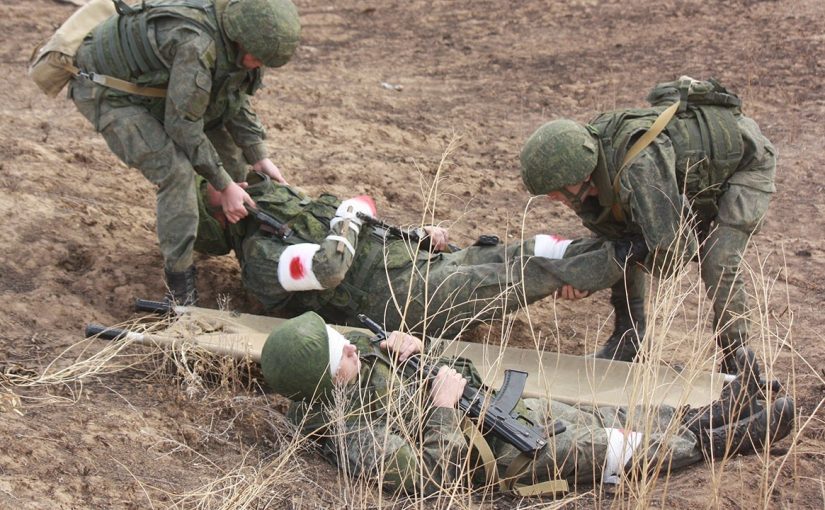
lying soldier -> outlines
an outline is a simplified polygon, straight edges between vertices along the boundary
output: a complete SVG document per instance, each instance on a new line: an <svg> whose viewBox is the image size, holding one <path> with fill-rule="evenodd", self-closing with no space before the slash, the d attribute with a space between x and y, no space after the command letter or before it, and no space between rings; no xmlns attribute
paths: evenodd
<svg viewBox="0 0 825 510"><path fill-rule="evenodd" d="M469 445L461 429L462 413L455 408L466 384L479 387L481 379L471 362L461 359L445 360L422 394L419 374L401 375L396 366L422 352L422 340L396 331L378 345L363 333L351 332L345 337L325 324L321 316L308 312L283 324L271 333L262 351L261 363L267 383L276 392L293 400L288 415L292 422L318 439L326 456L354 475L381 481L391 489L422 495L444 490L465 479ZM722 390L721 399L704 408L678 409L664 405L653 409L600 406L573 406L545 399L520 399L515 406L520 421L556 432L521 471L520 482L537 483L548 480L565 480L573 484L616 483L622 477L649 471L678 469L705 459L711 460L760 450L791 433L795 406L790 398L778 398L769 405L757 400L759 369L748 350L736 351L744 370ZM485 434L499 469L505 470L520 453L510 444L497 437Z"/></svg>
<svg viewBox="0 0 825 510"><path fill-rule="evenodd" d="M250 175L248 191L260 210L288 226L292 233L286 236L251 215L237 224L229 225L222 220L216 194L205 181L200 181L200 221L195 250L212 255L222 255L234 250L241 266L244 286L274 314L287 316L313 309L328 320L340 324L357 324L356 315L359 310L382 320L392 329L400 328L403 319L408 329L433 335L453 335L472 322L487 320L553 294L565 284L578 288L594 288L600 284L600 275L626 255L613 253L621 247L576 256L577 244L548 235L540 235L513 245L475 245L451 254L419 248L364 219L375 215L375 205L368 196L342 201L326 193L313 200L297 189ZM437 250L446 246L447 231L437 227L426 227L432 246Z"/></svg>

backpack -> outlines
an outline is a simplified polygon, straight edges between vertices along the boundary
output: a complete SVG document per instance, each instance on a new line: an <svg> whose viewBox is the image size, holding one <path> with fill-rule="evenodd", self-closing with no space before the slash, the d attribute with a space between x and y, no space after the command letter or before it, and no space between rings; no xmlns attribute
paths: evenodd
<svg viewBox="0 0 825 510"><path fill-rule="evenodd" d="M740 112L741 102L739 97L713 78L706 80L697 80L688 76L681 76L678 80L656 84L645 99L653 106L664 106L669 105L677 101L681 101L680 107L677 114L685 112L688 107L717 106L733 108Z"/></svg>
<svg viewBox="0 0 825 510"><path fill-rule="evenodd" d="M91 0L73 13L58 29L54 34L39 44L34 50L29 62L28 73L31 78L44 93L52 97L56 97L77 71L73 64L74 57L84 38L98 25L116 13L115 3L111 0Z"/></svg>

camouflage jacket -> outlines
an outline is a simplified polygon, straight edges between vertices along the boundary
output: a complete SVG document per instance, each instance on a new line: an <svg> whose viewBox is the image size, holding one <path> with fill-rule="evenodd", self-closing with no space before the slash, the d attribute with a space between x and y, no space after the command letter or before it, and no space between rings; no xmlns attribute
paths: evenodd
<svg viewBox="0 0 825 510"><path fill-rule="evenodd" d="M236 44L228 40L219 23L215 3L211 0L151 0L134 13L114 16L93 30L79 50L76 59L81 70L106 74L145 86L166 86L168 97L159 99L133 95L105 88L104 99L114 105L143 105L161 122L172 140L183 150L197 172L221 191L232 181L223 167L219 155L203 131L224 125L248 161L252 165L268 156L264 142L265 131L250 104L250 96L260 87L262 70L247 70L240 63Z"/></svg>

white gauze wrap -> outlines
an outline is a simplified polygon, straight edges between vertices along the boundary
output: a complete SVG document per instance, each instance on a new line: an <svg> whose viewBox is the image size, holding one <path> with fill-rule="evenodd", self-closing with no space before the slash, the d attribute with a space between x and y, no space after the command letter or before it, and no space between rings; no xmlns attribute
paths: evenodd
<svg viewBox="0 0 825 510"><path fill-rule="evenodd" d="M623 429L611 428L606 428L608 444L602 476L602 483L609 484L618 484L621 473L632 457L642 440L642 433Z"/></svg>
<svg viewBox="0 0 825 510"><path fill-rule="evenodd" d="M567 248L573 240L566 240L554 235L536 235L535 240L534 255L540 257L551 259L562 259Z"/></svg>
<svg viewBox="0 0 825 510"><path fill-rule="evenodd" d="M357 197L345 200L338 207L335 214L336 218L331 222L331 226L345 219L349 219L351 223L361 227L362 221L357 217L357 213L361 213L369 216L374 217L376 213L376 208L373 199L365 194Z"/></svg>
<svg viewBox="0 0 825 510"><path fill-rule="evenodd" d="M317 279L313 272L312 268L314 255L321 247L317 244L304 243L287 247L281 255L278 262L278 278L279 282L284 289L288 291L298 291L323 290L324 288Z"/></svg>
<svg viewBox="0 0 825 510"><path fill-rule="evenodd" d="M326 325L329 349L329 369L331 377L335 377L343 355L343 350L345 345L349 345L350 343L341 333L328 325Z"/></svg>

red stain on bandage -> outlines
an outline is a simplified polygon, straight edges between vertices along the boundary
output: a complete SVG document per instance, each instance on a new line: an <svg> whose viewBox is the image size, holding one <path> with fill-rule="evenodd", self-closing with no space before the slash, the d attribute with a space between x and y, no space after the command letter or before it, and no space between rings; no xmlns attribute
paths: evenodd
<svg viewBox="0 0 825 510"><path fill-rule="evenodd" d="M291 277L296 280L302 279L305 275L305 268L300 258L301 257L294 257L290 262L289 268Z"/></svg>

